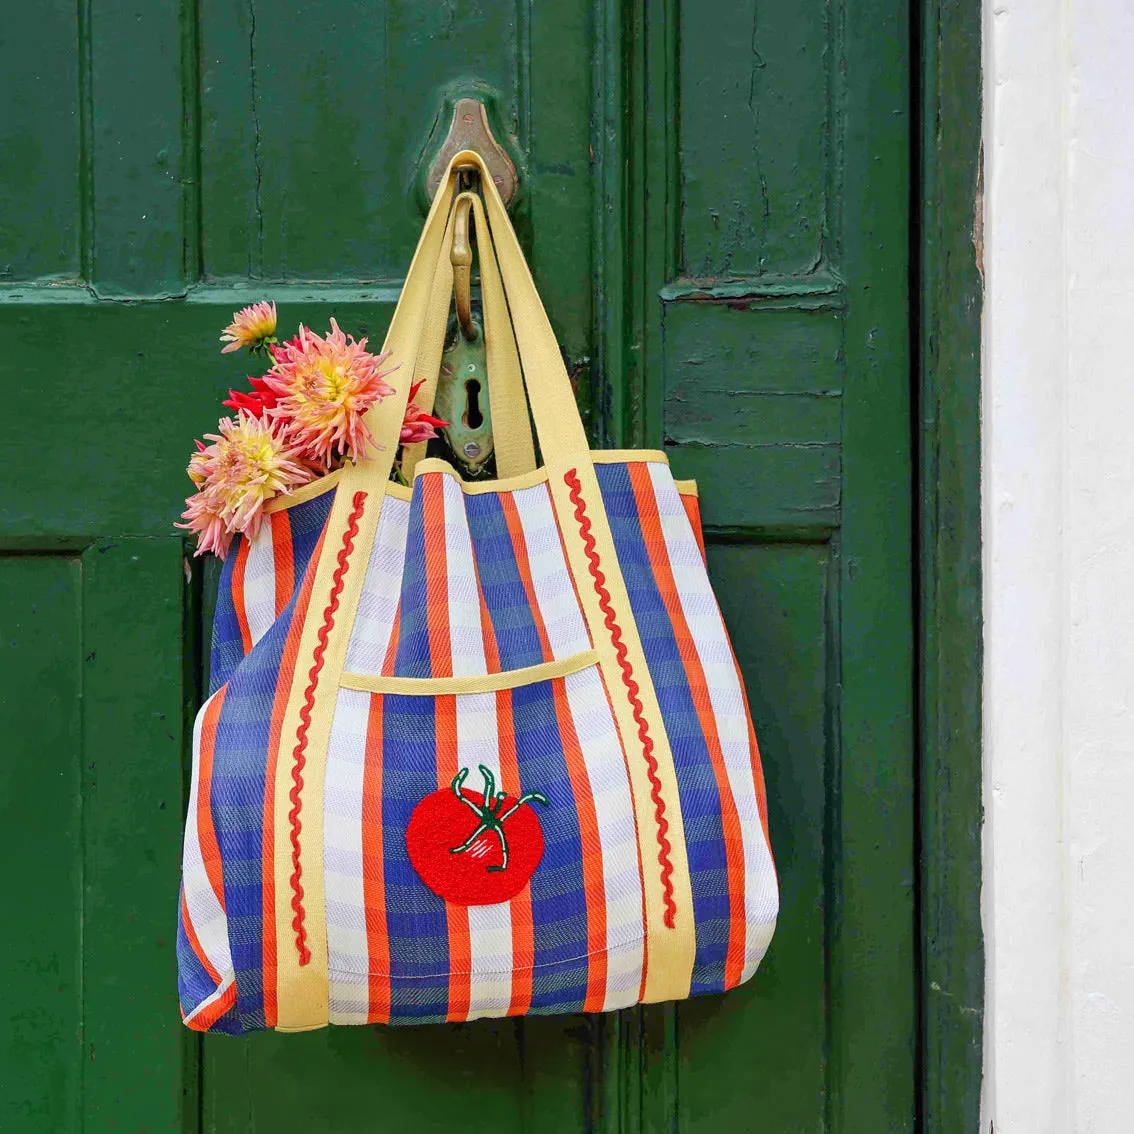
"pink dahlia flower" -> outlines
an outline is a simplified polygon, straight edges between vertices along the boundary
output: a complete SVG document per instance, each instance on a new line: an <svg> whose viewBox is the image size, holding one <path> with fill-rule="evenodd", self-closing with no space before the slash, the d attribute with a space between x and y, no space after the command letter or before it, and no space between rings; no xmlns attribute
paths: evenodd
<svg viewBox="0 0 1134 1134"><path fill-rule="evenodd" d="M261 301L234 313L232 322L223 331L219 340L228 344L222 348L222 353L234 352L246 346L253 351L261 350L274 341L277 324L277 314L274 302Z"/></svg>
<svg viewBox="0 0 1134 1134"><path fill-rule="evenodd" d="M205 435L212 444L198 449L191 459L188 473L199 491L188 500L181 527L198 533L197 555L211 550L223 558L232 534L238 531L250 539L256 536L263 518L263 505L271 499L313 479L313 473L301 462L300 455L287 436L276 430L270 421L241 412L234 418L221 418L218 434ZM230 539L222 539L216 526L218 520Z"/></svg>
<svg viewBox="0 0 1134 1134"><path fill-rule="evenodd" d="M330 333L324 338L302 325L296 338L272 349L275 364L263 379L278 401L268 412L274 419L285 422L288 438L306 458L328 467L338 455L357 460L363 458L374 440L363 419L370 406L395 392L383 379L391 370L381 370L388 355L374 355L366 351L366 338L356 343L352 336L344 335L332 317Z"/></svg>
<svg viewBox="0 0 1134 1134"><path fill-rule="evenodd" d="M223 560L226 556L231 545L233 534L226 525L220 513L215 510L209 497L203 492L199 492L185 501L187 506L183 515L184 523L179 523L174 526L188 530L196 534L197 542L194 557L211 552Z"/></svg>
<svg viewBox="0 0 1134 1134"><path fill-rule="evenodd" d="M412 444L427 441L437 436L436 430L449 424L445 421L425 413L413 401L423 382L419 382L411 388L409 401L400 433L400 443L405 444Z"/></svg>

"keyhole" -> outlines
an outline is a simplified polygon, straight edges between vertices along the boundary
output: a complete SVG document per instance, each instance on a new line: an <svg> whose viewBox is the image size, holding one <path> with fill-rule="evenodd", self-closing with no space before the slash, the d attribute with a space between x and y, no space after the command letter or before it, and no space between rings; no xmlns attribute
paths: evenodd
<svg viewBox="0 0 1134 1134"><path fill-rule="evenodd" d="M466 382L467 408L464 418L464 422L469 428L476 429L483 424L483 416L479 404L479 399L481 387L479 381L471 379Z"/></svg>

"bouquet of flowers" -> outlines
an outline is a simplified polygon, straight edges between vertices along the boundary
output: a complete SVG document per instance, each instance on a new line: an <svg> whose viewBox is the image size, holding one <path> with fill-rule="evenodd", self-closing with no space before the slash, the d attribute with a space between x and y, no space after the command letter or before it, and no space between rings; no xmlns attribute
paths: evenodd
<svg viewBox="0 0 1134 1134"><path fill-rule="evenodd" d="M236 532L255 539L268 501L364 457L376 444L363 418L369 408L395 392L384 380L395 368L382 369L389 355L368 353L366 337L358 341L342 332L333 317L328 335L322 336L300 324L297 334L281 344L276 338L277 314L274 303L260 302L238 311L221 336L223 354L246 348L251 356L263 356L271 365L261 377L249 376L250 390L231 390L223 404L235 412L219 420L217 432L197 441L187 471L196 491L187 499L180 527L197 534L196 556L210 552L223 559ZM402 445L429 440L447 423L423 412L413 401L420 384L412 389L399 439ZM396 461L393 476L401 476Z"/></svg>

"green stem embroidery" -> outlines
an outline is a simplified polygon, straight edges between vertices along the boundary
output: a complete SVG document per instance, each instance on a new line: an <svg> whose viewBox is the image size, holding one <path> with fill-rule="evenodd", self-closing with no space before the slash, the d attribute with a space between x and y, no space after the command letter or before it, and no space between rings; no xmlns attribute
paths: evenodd
<svg viewBox="0 0 1134 1134"><path fill-rule="evenodd" d="M529 792L524 794L506 810L502 811L507 799L507 793L502 791L497 794L494 775L486 766L478 765L484 784L483 803L479 804L465 796L461 789L468 775L468 769L461 768L451 782L451 788L455 796L478 816L479 824L466 841L458 847L450 848L450 853L457 854L466 852L473 846L480 836L488 832L494 833L500 842L502 854L502 865L486 867L488 872L502 872L507 869L509 856L507 839L503 827L504 822L521 807L530 802L537 802L547 807L549 800L540 792Z"/></svg>

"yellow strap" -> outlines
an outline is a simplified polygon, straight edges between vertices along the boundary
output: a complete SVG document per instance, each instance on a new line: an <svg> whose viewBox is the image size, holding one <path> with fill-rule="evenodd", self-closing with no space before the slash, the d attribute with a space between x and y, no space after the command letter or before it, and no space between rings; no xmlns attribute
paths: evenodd
<svg viewBox="0 0 1134 1134"><path fill-rule="evenodd" d="M536 466L519 356L488 227L479 197L466 191L454 199L454 210L462 200L467 200L473 210L480 265L488 388L498 476L509 477L531 472ZM415 402L426 412L432 412L439 370L431 368L431 357L420 353L414 380L423 382ZM418 463L425 457L427 442L406 447L402 463L403 474L411 483ZM447 301L443 325L448 328L448 305Z"/></svg>
<svg viewBox="0 0 1134 1134"><path fill-rule="evenodd" d="M536 469L536 461L520 359L489 227L480 199L474 195L472 203L480 262L489 382L489 396L498 478L527 475Z"/></svg>
<svg viewBox="0 0 1134 1134"><path fill-rule="evenodd" d="M420 353L427 346L428 314L437 307L435 296L438 290L444 290L444 307L446 311L452 287L452 268L448 251L452 240L451 213L456 174L451 163L448 175L437 192L412 261L383 346L396 370L386 380L395 388L395 394L375 404L366 413L364 420L379 446L356 466L360 481L374 489L387 483L397 451L400 433ZM444 330L434 330L434 339L439 334L443 350Z"/></svg>
<svg viewBox="0 0 1134 1134"><path fill-rule="evenodd" d="M274 795L274 888L275 892L277 1029L299 1031L326 1026L330 1015L323 845L324 787L327 753L341 674L396 449L418 345L436 274L448 271L447 298L452 272L445 238L451 224L452 177L434 202L385 342L399 368L392 377L396 393L369 411L366 421L382 446L366 461L344 467L326 525L280 733ZM305 760L301 773L299 855L304 930L310 957L301 965L293 922L291 794L300 746Z"/></svg>
<svg viewBox="0 0 1134 1134"><path fill-rule="evenodd" d="M444 678L420 678L344 673L339 684L344 688L382 694L396 694L416 696L456 695L499 691L516 688L571 675L598 663L598 656L592 649L558 660L491 674L457 676Z"/></svg>

